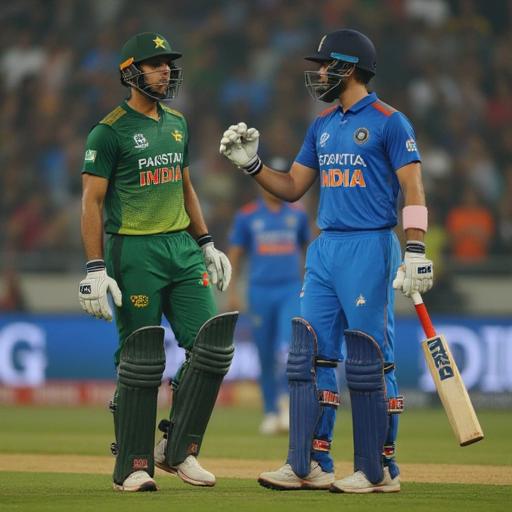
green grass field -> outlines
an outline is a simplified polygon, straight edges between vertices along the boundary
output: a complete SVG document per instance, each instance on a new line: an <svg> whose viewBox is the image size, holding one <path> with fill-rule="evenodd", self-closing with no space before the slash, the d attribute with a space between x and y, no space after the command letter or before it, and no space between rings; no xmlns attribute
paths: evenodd
<svg viewBox="0 0 512 512"><path fill-rule="evenodd" d="M326 492L275 492L259 487L255 479L219 478L217 486L210 489L194 488L169 475L158 473L157 478L161 491L157 493L130 494L114 493L110 487L109 474L83 474L66 472L64 466L61 473L36 472L28 466L26 471L8 471L4 466L0 480L0 511L70 511L74 512L129 511L229 511L262 510L266 512L309 509L313 507L323 510L363 511L377 506L379 511L405 510L409 511L438 510L463 511L505 511L512 505L512 487L508 485L416 483L412 477L402 484L402 492L395 495L370 495L366 496L336 495ZM10 454L32 454L44 462L44 455L74 455L107 456L112 438L112 419L107 410L92 408L29 408L1 407L0 412L0 460ZM433 464L469 465L484 465L492 471L495 466L509 474L512 482L512 411L480 411L479 416L487 438L480 443L463 448L458 447L443 411L439 409L411 410L402 415L399 443L399 461L404 464L424 464L435 471ZM261 417L255 408L216 408L200 455L207 462L216 458L252 461L269 460L269 470L276 461L282 461L286 454L287 436L261 438L256 431ZM352 456L350 414L345 409L339 416L332 453L337 461L350 461Z"/></svg>

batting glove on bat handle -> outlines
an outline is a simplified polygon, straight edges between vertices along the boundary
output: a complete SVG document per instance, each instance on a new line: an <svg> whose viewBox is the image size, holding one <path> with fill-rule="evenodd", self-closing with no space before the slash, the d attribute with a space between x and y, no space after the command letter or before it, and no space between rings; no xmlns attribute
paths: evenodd
<svg viewBox="0 0 512 512"><path fill-rule="evenodd" d="M425 257L425 246L422 242L410 241L407 244L403 262L398 269L396 276L393 282L393 288L400 290L405 296L410 297L413 292L425 293L433 287L433 263Z"/></svg>

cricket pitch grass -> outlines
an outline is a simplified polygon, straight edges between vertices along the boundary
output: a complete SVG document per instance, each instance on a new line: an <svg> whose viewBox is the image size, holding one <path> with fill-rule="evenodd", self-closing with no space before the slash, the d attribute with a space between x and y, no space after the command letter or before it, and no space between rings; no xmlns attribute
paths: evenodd
<svg viewBox="0 0 512 512"><path fill-rule="evenodd" d="M347 495L316 491L279 492L261 488L256 481L259 472L276 468L283 463L287 448L287 436L263 437L257 433L261 415L257 407L218 407L214 412L201 452L202 464L218 476L215 488L195 488L157 469L155 477L160 488L158 493L115 493L111 488L113 457L109 455L109 446L113 439L112 418L107 409L89 408L11 407L2 405L0 414L0 512L57 512L118 512L249 511L340 511L440 511L486 512L509 510L512 505L512 411L477 411L486 436L480 443L462 448L458 446L443 411L439 409L406 410L401 419L398 452L398 459L402 474L402 491L397 494ZM352 472L352 439L350 414L344 406L339 412L333 447L337 479ZM159 418L166 416L166 411L160 411Z"/></svg>

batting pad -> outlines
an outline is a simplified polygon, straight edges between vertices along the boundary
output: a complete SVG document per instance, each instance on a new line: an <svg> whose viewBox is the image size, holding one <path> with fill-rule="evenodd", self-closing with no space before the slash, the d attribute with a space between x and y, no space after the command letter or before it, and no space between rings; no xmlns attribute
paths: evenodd
<svg viewBox="0 0 512 512"><path fill-rule="evenodd" d="M295 317L292 321L292 337L288 357L287 372L290 394L290 425L288 461L297 477L303 478L309 475L312 446L315 430L321 415L321 409L316 382L315 360L317 353L317 339L314 330L307 321L299 317Z"/></svg>
<svg viewBox="0 0 512 512"><path fill-rule="evenodd" d="M345 365L347 383L349 388L352 408L354 451L354 470L363 472L371 483L375 484L383 480L383 471L382 456L388 428L388 406L385 394L384 365L382 353L376 341L368 335L360 331L352 330L344 331L347 349L347 356Z"/></svg>
<svg viewBox="0 0 512 512"><path fill-rule="evenodd" d="M157 404L157 396L165 365L164 338L164 329L159 326L142 327L135 331L125 340L120 355L117 389L111 407L114 417L114 421L116 442L113 446L113 452L116 456L113 479L115 483L121 485L130 474L136 471L143 470L153 477L154 471L153 451Z"/></svg>
<svg viewBox="0 0 512 512"><path fill-rule="evenodd" d="M238 317L238 311L214 316L203 325L198 333L190 355L190 360L184 370L179 383L174 392L166 450L166 463L172 467L182 463L188 455L198 455L205 432L223 379L229 369L234 353L233 335Z"/></svg>

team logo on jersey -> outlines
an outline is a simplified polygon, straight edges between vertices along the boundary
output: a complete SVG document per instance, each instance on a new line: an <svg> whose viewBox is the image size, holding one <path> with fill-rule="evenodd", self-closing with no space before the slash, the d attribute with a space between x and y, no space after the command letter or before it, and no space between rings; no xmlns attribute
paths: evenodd
<svg viewBox="0 0 512 512"><path fill-rule="evenodd" d="M143 149L147 148L149 144L148 143L144 135L139 133L134 135L133 138L135 142L135 146L133 146L137 149Z"/></svg>
<svg viewBox="0 0 512 512"><path fill-rule="evenodd" d="M356 302L356 307L363 306L366 304L366 300L364 296L361 294L357 297Z"/></svg>
<svg viewBox="0 0 512 512"><path fill-rule="evenodd" d="M414 139L411 138L407 140L405 144L408 152L413 152L417 151L417 147L416 142Z"/></svg>
<svg viewBox="0 0 512 512"><path fill-rule="evenodd" d="M354 133L354 141L358 144L362 144L366 143L369 138L369 130L366 128L362 127L357 129Z"/></svg>
<svg viewBox="0 0 512 512"><path fill-rule="evenodd" d="M135 308L144 308L148 306L149 304L149 297L145 295L132 295L131 294L130 299L132 303Z"/></svg>
<svg viewBox="0 0 512 512"><path fill-rule="evenodd" d="M182 142L183 140L183 132L179 131L180 130L175 129L171 134L175 141L178 142Z"/></svg>
<svg viewBox="0 0 512 512"><path fill-rule="evenodd" d="M89 149L85 151L85 156L84 158L85 162L94 162L96 158L97 154L97 152L98 151Z"/></svg>
<svg viewBox="0 0 512 512"><path fill-rule="evenodd" d="M326 143L330 136L330 134L326 132L323 132L320 138L320 139L319 143L322 148L324 147Z"/></svg>

